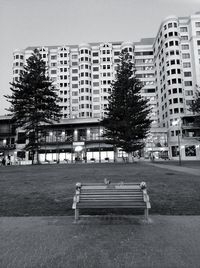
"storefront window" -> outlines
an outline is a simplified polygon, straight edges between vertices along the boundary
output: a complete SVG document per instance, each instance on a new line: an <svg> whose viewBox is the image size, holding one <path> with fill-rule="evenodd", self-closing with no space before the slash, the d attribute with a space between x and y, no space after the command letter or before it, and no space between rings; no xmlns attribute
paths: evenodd
<svg viewBox="0 0 200 268"><path fill-rule="evenodd" d="M196 156L196 150L195 145L189 146L186 145L185 148L185 155L188 156Z"/></svg>
<svg viewBox="0 0 200 268"><path fill-rule="evenodd" d="M172 157L180 156L179 155L179 147L177 146L173 146L171 147L172 151Z"/></svg>

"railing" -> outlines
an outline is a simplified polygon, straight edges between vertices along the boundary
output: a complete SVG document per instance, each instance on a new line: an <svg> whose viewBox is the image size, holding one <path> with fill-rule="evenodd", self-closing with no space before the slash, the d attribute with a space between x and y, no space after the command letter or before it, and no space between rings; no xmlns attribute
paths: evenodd
<svg viewBox="0 0 200 268"><path fill-rule="evenodd" d="M4 145L0 144L0 150L9 150L16 149L16 145L14 144L8 145Z"/></svg>
<svg viewBox="0 0 200 268"><path fill-rule="evenodd" d="M53 145L60 144L69 144L73 142L83 141L85 142L92 141L90 142L95 142L104 141L105 139L104 137L96 138L85 138L81 137L83 138L72 139L74 140L71 139L67 140L56 140L58 141L54 140L40 140L40 142L38 143L43 144L49 144Z"/></svg>
<svg viewBox="0 0 200 268"><path fill-rule="evenodd" d="M182 123L182 128L200 128L200 124L194 123Z"/></svg>

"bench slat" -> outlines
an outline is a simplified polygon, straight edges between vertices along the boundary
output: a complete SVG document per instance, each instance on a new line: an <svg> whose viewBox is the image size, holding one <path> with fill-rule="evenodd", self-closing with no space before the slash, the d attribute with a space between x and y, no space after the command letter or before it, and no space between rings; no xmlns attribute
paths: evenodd
<svg viewBox="0 0 200 268"><path fill-rule="evenodd" d="M87 209L88 208L110 209L115 208L122 208L141 209L145 210L145 217L148 218L148 209L151 207L149 202L149 198L147 194L146 190L142 190L139 183L113 183L106 185L103 183L79 183L76 189L76 194L74 198L73 209L75 209L75 219L78 219L78 213L79 215L78 209L81 208Z"/></svg>

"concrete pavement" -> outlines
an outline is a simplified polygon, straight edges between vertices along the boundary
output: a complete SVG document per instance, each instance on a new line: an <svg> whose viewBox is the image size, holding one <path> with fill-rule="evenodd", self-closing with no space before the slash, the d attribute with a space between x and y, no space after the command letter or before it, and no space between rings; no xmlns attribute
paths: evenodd
<svg viewBox="0 0 200 268"><path fill-rule="evenodd" d="M161 168L171 170L180 172L189 174L197 176L200 176L200 167L199 169L195 168L187 167L176 165L164 164L153 162L143 162L146 164L157 167L157 168Z"/></svg>
<svg viewBox="0 0 200 268"><path fill-rule="evenodd" d="M38 268L42 267L47 268L78 268L108 268L141 268L200 268L200 216L166 216L152 215L149 223L145 223L141 217L120 216L83 217L76 225L72 216L55 217L0 217L0 268Z"/></svg>

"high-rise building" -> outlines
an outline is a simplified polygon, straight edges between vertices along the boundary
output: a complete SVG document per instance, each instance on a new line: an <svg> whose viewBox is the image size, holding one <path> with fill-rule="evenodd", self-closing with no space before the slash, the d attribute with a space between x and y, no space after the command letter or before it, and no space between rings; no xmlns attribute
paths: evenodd
<svg viewBox="0 0 200 268"><path fill-rule="evenodd" d="M152 105L156 105L152 99L156 97L155 96L153 53L152 47L154 39L144 39L140 42L136 43L126 42L82 44L78 46L62 46L52 47L50 46L38 48L48 68L48 75L53 80L58 92L62 109L63 118L100 118L104 117L104 111L108 104L107 100L110 93L110 84L115 78L117 65L119 62L119 55L122 50L128 51L133 61L136 61L136 65L138 76L144 84L141 94L151 99ZM14 79L17 79L20 73L26 60L32 53L36 47L29 47L24 50L16 50L14 53L14 62L13 69ZM156 121L155 115L154 120Z"/></svg>
<svg viewBox="0 0 200 268"><path fill-rule="evenodd" d="M168 135L169 157L177 157L180 151L184 149L184 145L190 146L199 146L196 140L192 141L184 140L181 129L181 118L191 115L189 108L195 94L198 84L200 87L200 12L188 17L182 17L170 16L163 20L158 30L156 38L145 38L138 42L121 42L95 43L75 45L31 47L21 50L14 51L13 74L14 79L17 79L27 59L32 53L35 48L38 48L48 68L48 75L52 79L60 97L60 104L62 108L63 119L94 118L99 119L104 117L104 111L108 104L108 98L111 88L111 82L115 79L117 66L119 62L119 55L122 50L127 51L135 64L136 70L136 75L144 85L141 91L142 96L148 99L151 106L152 129L159 128L166 129ZM179 138L179 134L182 138L181 144ZM200 158L200 150L198 153Z"/></svg>
<svg viewBox="0 0 200 268"><path fill-rule="evenodd" d="M157 104L158 126L167 127L168 131L168 137L170 153L173 158L179 155L179 151L182 151L181 155L185 156L185 145L198 148L199 145L197 140L188 139L184 139L184 133L182 133L181 118L191 115L190 106L198 86L200 85L200 13L198 13L189 17L180 17L180 18L173 16L167 17L161 24L153 45L154 49L155 78L156 80L156 94ZM195 157L197 152L194 152ZM180 142L180 137L182 138Z"/></svg>

